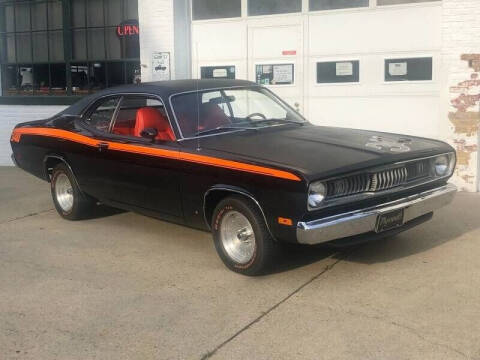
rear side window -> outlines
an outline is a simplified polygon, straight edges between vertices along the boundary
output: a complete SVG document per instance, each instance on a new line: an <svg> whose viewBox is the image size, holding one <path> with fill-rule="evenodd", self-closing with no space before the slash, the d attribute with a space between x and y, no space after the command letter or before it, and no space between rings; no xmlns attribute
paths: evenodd
<svg viewBox="0 0 480 360"><path fill-rule="evenodd" d="M114 114L120 98L115 96L114 98L110 98L94 105L94 107L87 117L85 121L88 125L97 130L104 132L108 132Z"/></svg>

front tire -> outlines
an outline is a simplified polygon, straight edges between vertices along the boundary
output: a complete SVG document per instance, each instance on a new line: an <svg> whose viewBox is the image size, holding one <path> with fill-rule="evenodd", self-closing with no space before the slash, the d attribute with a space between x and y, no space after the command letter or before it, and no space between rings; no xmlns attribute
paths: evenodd
<svg viewBox="0 0 480 360"><path fill-rule="evenodd" d="M273 261L276 247L276 243L270 234L265 223L264 218L258 207L249 200L239 196L232 196L224 199L218 204L213 214L211 227L215 246L218 254L226 266L233 271L244 275L253 276L262 274L269 268Z"/></svg>
<svg viewBox="0 0 480 360"><path fill-rule="evenodd" d="M60 216L69 220L77 220L82 219L91 213L94 202L83 194L79 188L73 174L65 164L60 163L52 170L51 185L51 193L55 207Z"/></svg>

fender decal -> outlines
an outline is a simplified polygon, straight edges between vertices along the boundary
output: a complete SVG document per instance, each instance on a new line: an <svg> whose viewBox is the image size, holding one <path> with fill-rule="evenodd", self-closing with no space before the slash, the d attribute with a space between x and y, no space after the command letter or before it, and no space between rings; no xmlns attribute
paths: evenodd
<svg viewBox="0 0 480 360"><path fill-rule="evenodd" d="M100 142L109 144L108 149L118 151L134 153L165 158L223 168L239 171L252 173L279 178L295 181L302 181L299 177L291 172L240 162L213 157L209 156L164 149L155 148L151 148L139 145L119 143L110 141L96 140L86 136L64 130L51 128L18 128L14 129L11 138L12 142L20 142L21 135L33 135L57 138L74 142L93 147L97 147Z"/></svg>

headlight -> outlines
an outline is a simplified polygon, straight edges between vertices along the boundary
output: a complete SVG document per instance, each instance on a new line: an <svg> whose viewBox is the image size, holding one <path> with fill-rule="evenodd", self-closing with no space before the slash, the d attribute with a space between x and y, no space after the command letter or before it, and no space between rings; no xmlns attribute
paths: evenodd
<svg viewBox="0 0 480 360"><path fill-rule="evenodd" d="M438 156L433 159L432 164L432 169L434 173L435 176L439 177L450 176L453 171L455 164L455 157L454 153L448 153L450 154L442 155Z"/></svg>
<svg viewBox="0 0 480 360"><path fill-rule="evenodd" d="M310 185L308 195L308 208L310 209L314 209L319 207L323 201L326 195L326 188L323 182L315 182Z"/></svg>

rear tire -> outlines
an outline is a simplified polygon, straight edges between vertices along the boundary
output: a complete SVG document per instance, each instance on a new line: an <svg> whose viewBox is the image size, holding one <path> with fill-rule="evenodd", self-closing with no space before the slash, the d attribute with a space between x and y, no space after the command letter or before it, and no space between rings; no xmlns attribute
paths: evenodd
<svg viewBox="0 0 480 360"><path fill-rule="evenodd" d="M276 252L277 245L268 230L263 215L255 204L248 200L240 196L231 196L222 200L217 206L213 214L211 227L215 246L218 254L226 266L233 271L244 275L253 276L263 274L270 267L273 262Z"/></svg>
<svg viewBox="0 0 480 360"><path fill-rule="evenodd" d="M75 178L69 167L62 163L60 163L52 170L51 185L51 193L55 207L60 216L69 220L78 220L87 217L90 213L95 203L80 191Z"/></svg>

